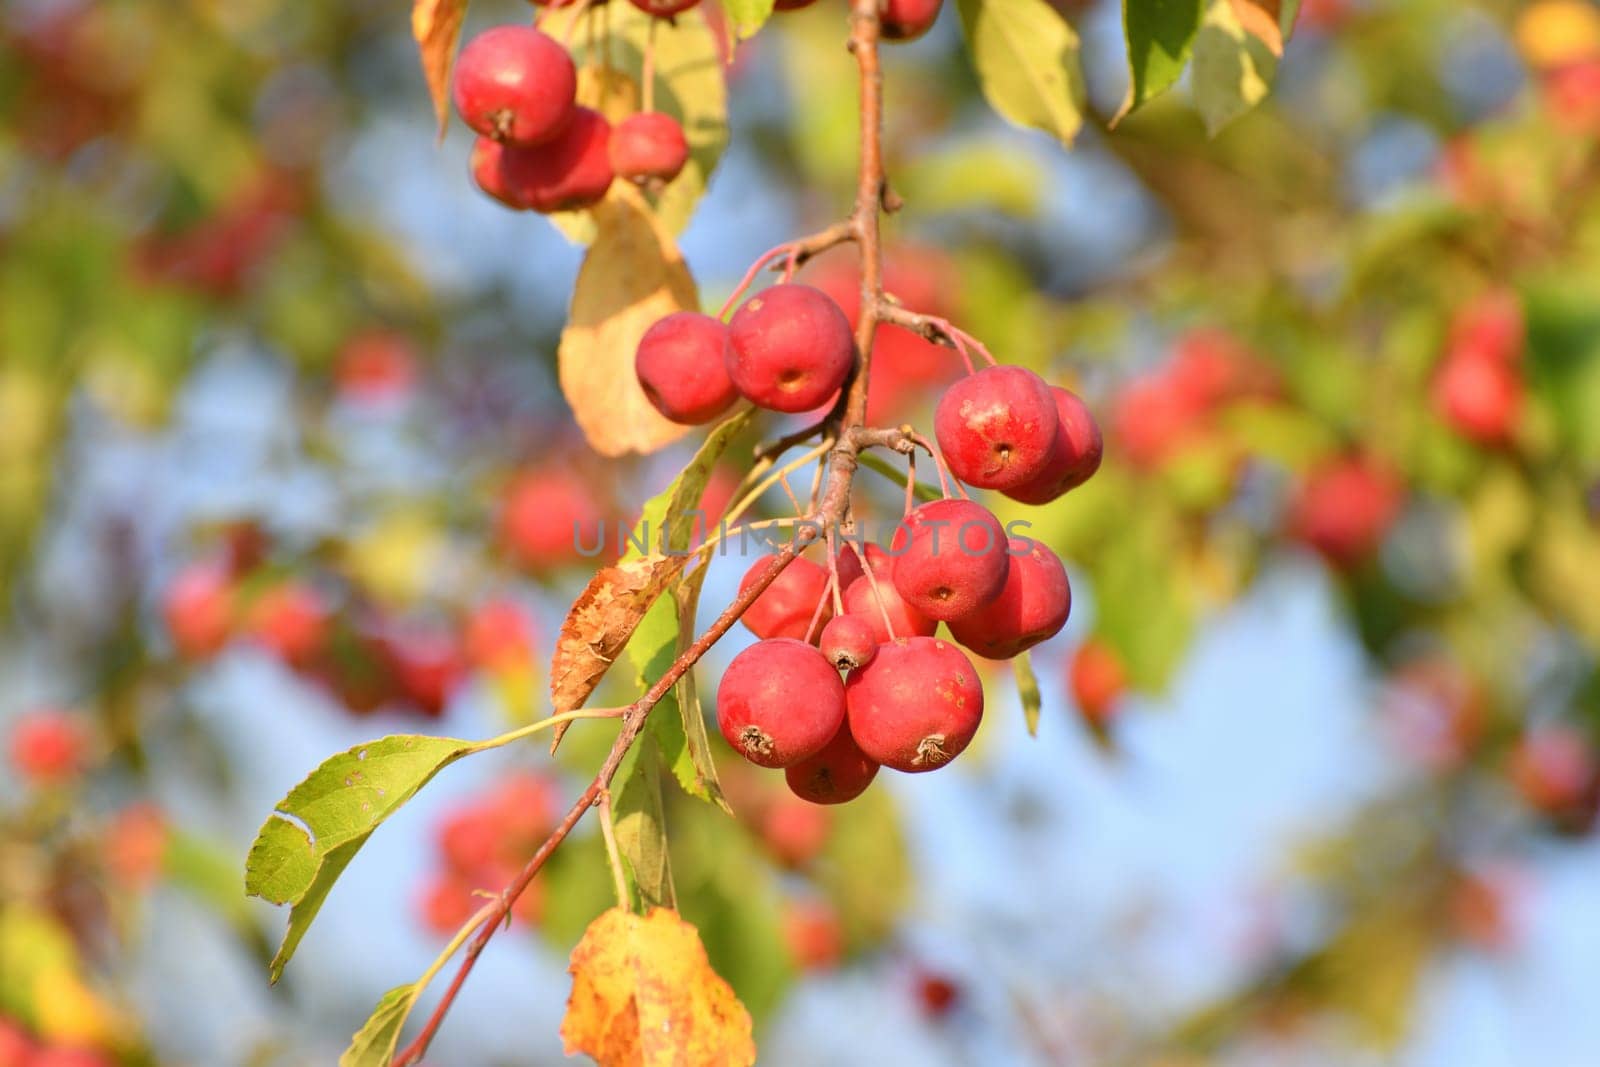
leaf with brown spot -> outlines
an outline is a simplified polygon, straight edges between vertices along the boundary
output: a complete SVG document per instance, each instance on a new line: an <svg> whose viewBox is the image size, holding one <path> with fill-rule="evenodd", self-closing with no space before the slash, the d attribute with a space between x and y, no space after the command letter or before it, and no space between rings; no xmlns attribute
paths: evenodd
<svg viewBox="0 0 1600 1067"><path fill-rule="evenodd" d="M422 67L433 102L441 137L446 125L449 105L451 72L469 0L414 0L412 12L412 30L419 47Z"/></svg>
<svg viewBox="0 0 1600 1067"><path fill-rule="evenodd" d="M562 389L591 447L606 456L653 452L687 433L690 428L669 422L650 404L634 373L635 350L644 332L659 319L674 312L698 309L698 292L676 244L635 188L620 181L593 211L599 232L578 273L569 321L559 346L559 375Z"/></svg>
<svg viewBox="0 0 1600 1067"><path fill-rule="evenodd" d="M650 555L629 560L600 570L576 600L561 628L551 666L550 683L555 712L571 711L583 705L627 643L650 606L682 572L688 560L686 556Z"/></svg>
<svg viewBox="0 0 1600 1067"><path fill-rule="evenodd" d="M658 907L642 917L614 907L595 919L572 952L569 969L574 982L561 1032L567 1054L586 1053L604 1067L663 1067L680 1064L715 1064L719 1067L742 1067L756 1062L751 1017L728 983L713 971L697 931L673 911Z"/></svg>

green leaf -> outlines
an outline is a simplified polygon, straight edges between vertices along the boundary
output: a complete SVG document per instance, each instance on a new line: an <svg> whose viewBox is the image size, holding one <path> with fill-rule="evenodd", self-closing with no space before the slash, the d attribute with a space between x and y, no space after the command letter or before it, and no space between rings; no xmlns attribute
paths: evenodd
<svg viewBox="0 0 1600 1067"><path fill-rule="evenodd" d="M1085 91L1079 60L1079 39L1074 29L1043 0L958 0L959 15L982 90L992 107L1012 124L1044 131L1070 146L1081 126Z"/></svg>
<svg viewBox="0 0 1600 1067"><path fill-rule="evenodd" d="M745 409L717 425L689 463L667 488L645 503L638 530L648 535L650 546L669 552L682 552L688 548L695 527L694 514L717 461L754 415L753 409ZM650 729L681 787L691 795L725 808L692 675L689 671L650 718ZM702 566L676 586L671 601L663 599L653 604L629 641L628 654L642 684L663 674L692 636L696 604L706 569ZM626 559L638 553L635 546L630 545Z"/></svg>
<svg viewBox="0 0 1600 1067"><path fill-rule="evenodd" d="M612 805L613 821L618 849L628 868L639 896L639 906L646 911L654 907L677 908L664 815L660 772L662 757L655 740L647 734L638 744L632 770L617 793Z"/></svg>
<svg viewBox="0 0 1600 1067"><path fill-rule="evenodd" d="M1166 91L1181 75L1200 27L1204 9L1204 0L1123 0L1123 20L1129 58L1130 82L1128 94L1119 111L1112 121L1113 125L1152 98Z"/></svg>
<svg viewBox="0 0 1600 1067"><path fill-rule="evenodd" d="M1011 663L1029 735L1033 737L1037 736L1042 706L1042 700L1037 680L1031 665L1031 656L1026 651L1012 658Z"/></svg>
<svg viewBox="0 0 1600 1067"><path fill-rule="evenodd" d="M409 984L392 989L385 993L367 1021L353 1037L351 1043L339 1059L339 1067L387 1067L396 1052L404 1024L421 990L420 984Z"/></svg>
<svg viewBox="0 0 1600 1067"><path fill-rule="evenodd" d="M1268 94L1277 67L1277 52L1281 51L1282 41L1270 42L1249 31L1241 20L1233 0L1211 0L1193 49L1193 88L1196 104L1209 133L1214 135L1261 102Z"/></svg>
<svg viewBox="0 0 1600 1067"><path fill-rule="evenodd" d="M774 9L773 0L723 0L722 7L739 39L746 39L754 35L770 17Z"/></svg>
<svg viewBox="0 0 1600 1067"><path fill-rule="evenodd" d="M286 796L260 830L246 860L246 893L292 908L284 939L271 964L271 980L276 982L337 879L374 830L446 765L475 750L474 744L463 740L415 735L395 735L357 746L326 760Z"/></svg>

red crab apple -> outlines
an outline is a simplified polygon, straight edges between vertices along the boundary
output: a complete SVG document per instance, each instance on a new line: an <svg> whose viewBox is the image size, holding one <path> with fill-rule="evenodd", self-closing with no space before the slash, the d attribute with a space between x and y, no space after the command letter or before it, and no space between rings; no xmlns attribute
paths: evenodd
<svg viewBox="0 0 1600 1067"><path fill-rule="evenodd" d="M942 0L880 0L879 9L883 37L888 40L901 42L913 40L925 34L937 20Z"/></svg>
<svg viewBox="0 0 1600 1067"><path fill-rule="evenodd" d="M940 399L935 414L935 432L945 462L954 476L973 486L1004 491L1020 487L1043 474L1049 464L1058 428L1057 406L1047 384L1033 371L1013 366L998 366L985 369L953 383Z"/></svg>
<svg viewBox="0 0 1600 1067"><path fill-rule="evenodd" d="M23 779L36 783L58 783L75 777L83 767L87 738L78 722L67 712L55 709L44 709L24 714L17 719L11 730L10 743L11 764Z"/></svg>
<svg viewBox="0 0 1600 1067"><path fill-rule="evenodd" d="M639 341L634 366L641 386L652 405L666 418L679 424L696 425L712 421L732 406L739 396L727 369L730 346L728 327L715 318L694 311L670 314L652 324Z"/></svg>
<svg viewBox="0 0 1600 1067"><path fill-rule="evenodd" d="M509 598L491 598L478 605L467 620L464 641L467 659L478 668L492 672L509 670L532 664L534 637L531 623L520 605Z"/></svg>
<svg viewBox="0 0 1600 1067"><path fill-rule="evenodd" d="M113 1061L105 1054L99 1050L80 1046L57 1045L40 1049L25 1067L114 1067Z"/></svg>
<svg viewBox="0 0 1600 1067"><path fill-rule="evenodd" d="M1012 538L1009 543L1010 557L1008 572L1001 592L990 602L948 623L955 640L976 654L992 660L1006 660L1057 634L1067 622L1071 606L1071 589L1065 569L1057 555L1042 543L1026 538Z"/></svg>
<svg viewBox="0 0 1600 1067"><path fill-rule="evenodd" d="M470 919L479 906L471 885L455 874L437 874L425 885L418 899L418 910L424 926L431 932L442 937L452 935Z"/></svg>
<svg viewBox="0 0 1600 1067"><path fill-rule="evenodd" d="M759 638L788 638L806 641L808 627L826 593L829 579L827 569L801 556L793 560L756 599L741 618L746 627ZM754 562L741 579L740 588L741 593L756 582L772 562L773 557L761 557ZM832 608L824 604L818 626L828 620Z"/></svg>
<svg viewBox="0 0 1600 1067"><path fill-rule="evenodd" d="M892 571L893 584L906 603L929 618L952 621L976 611L997 598L1005 584L1010 564L1005 531L993 514L984 507L969 500L949 499L925 503L914 509L897 529L889 550L894 559Z"/></svg>
<svg viewBox="0 0 1600 1067"><path fill-rule="evenodd" d="M123 809L108 824L103 847L107 870L122 884L138 887L149 886L160 874L165 864L172 836L167 818L159 808L150 803L138 803Z"/></svg>
<svg viewBox="0 0 1600 1067"><path fill-rule="evenodd" d="M610 124L599 112L579 106L565 129L550 142L532 146L509 144L502 150L500 175L504 188L515 201L537 212L548 213L577 210L591 206L603 199L614 178L608 154Z"/></svg>
<svg viewBox="0 0 1600 1067"><path fill-rule="evenodd" d="M575 117L576 71L570 56L558 42L529 25L507 25L493 28L472 39L461 51L456 61L453 83L453 103L465 123L478 134L515 145L536 145L548 142L564 131Z"/></svg>
<svg viewBox="0 0 1600 1067"><path fill-rule="evenodd" d="M823 627L819 644L820 649L829 662L842 671L852 670L865 665L873 656L879 643L876 629L867 618L846 613L835 617Z"/></svg>
<svg viewBox="0 0 1600 1067"><path fill-rule="evenodd" d="M792 903L783 910L782 919L784 938L795 961L802 969L810 971L828 970L837 966L844 956L845 948L844 931L836 910L825 901L804 901Z"/></svg>
<svg viewBox="0 0 1600 1067"><path fill-rule="evenodd" d="M1537 728L1524 736L1512 751L1508 766L1509 777L1516 790L1531 807L1551 815L1561 814L1579 805L1595 783L1597 771L1594 754L1586 738L1572 727L1557 725Z"/></svg>
<svg viewBox="0 0 1600 1067"><path fill-rule="evenodd" d="M865 791L877 774L880 765L864 754L856 743L846 722L840 726L833 739L818 753L785 769L786 782L795 795L814 804L841 804L854 799Z"/></svg>
<svg viewBox="0 0 1600 1067"><path fill-rule="evenodd" d="M804 284L777 284L748 299L730 319L731 348L728 371L738 391L759 407L790 413L810 411L836 395L854 360L854 344L848 320L837 304L823 292Z"/></svg>
<svg viewBox="0 0 1600 1067"><path fill-rule="evenodd" d="M531 471L518 476L507 489L499 521L499 538L513 560L524 567L541 569L559 566L580 559L579 544L586 549L598 540L596 531L603 535L602 519L590 484L575 472L559 468Z"/></svg>
<svg viewBox="0 0 1600 1067"><path fill-rule="evenodd" d="M480 136L475 141L469 161L469 169L474 182L484 193L505 206L517 210L523 210L527 206L517 199L506 182L501 169L504 145L488 137Z"/></svg>
<svg viewBox="0 0 1600 1067"><path fill-rule="evenodd" d="M875 640L880 645L893 637L930 636L936 631L938 623L911 606L897 591L889 577L889 569L885 567L857 579L844 589L843 602L847 614L864 620L872 629Z"/></svg>
<svg viewBox="0 0 1600 1067"><path fill-rule="evenodd" d="M1087 481L1100 467L1103 456L1103 437L1097 422L1080 397L1064 388L1051 385L1050 390L1056 404L1058 427L1048 460L1043 470L1031 480L1005 492L1006 496L1024 504L1041 505L1050 502Z"/></svg>
<svg viewBox="0 0 1600 1067"><path fill-rule="evenodd" d="M168 588L163 607L164 618L178 652L184 657L198 660L212 657L226 644L233 631L235 607L235 584L225 568L215 563L194 563L183 569Z"/></svg>
<svg viewBox="0 0 1600 1067"><path fill-rule="evenodd" d="M689 149L683 128L673 117L660 112L643 112L628 117L613 127L608 148L610 162L613 170L620 177L637 182L659 181L670 182L681 172L689 157Z"/></svg>
<svg viewBox="0 0 1600 1067"><path fill-rule="evenodd" d="M825 846L831 826L827 813L796 799L778 798L767 810L761 821L760 833L764 844L773 857L782 865L790 869L802 869L811 863Z"/></svg>
<svg viewBox="0 0 1600 1067"><path fill-rule="evenodd" d="M696 6L701 0L628 0L634 7L647 14L659 18L666 19Z"/></svg>
<svg viewBox="0 0 1600 1067"><path fill-rule="evenodd" d="M955 980L943 974L918 966L913 973L913 987L917 1002L924 1016L929 1019L939 1021L947 1017L961 999L962 990Z"/></svg>
<svg viewBox="0 0 1600 1067"><path fill-rule="evenodd" d="M410 339L395 331L372 329L356 333L341 348L335 373L340 399L362 406L382 406L403 401L410 393L417 377L417 361L416 350Z"/></svg>
<svg viewBox="0 0 1600 1067"><path fill-rule="evenodd" d="M0 1017L0 1067L28 1067L33 1062L38 1048L27 1033L19 1026L7 1019Z"/></svg>
<svg viewBox="0 0 1600 1067"><path fill-rule="evenodd" d="M1120 657L1111 646L1100 640L1092 638L1083 642L1075 652L1069 665L1068 678L1070 690L1082 716L1091 726L1103 727L1110 722L1127 687L1126 673Z"/></svg>
<svg viewBox="0 0 1600 1067"><path fill-rule="evenodd" d="M329 610L321 594L314 587L295 579L288 579L263 592L250 607L248 619L248 630L251 637L286 663L295 667L307 665L315 658L327 636Z"/></svg>
<svg viewBox="0 0 1600 1067"><path fill-rule="evenodd" d="M955 645L930 637L911 637L885 643L867 666L852 673L845 687L850 733L866 756L883 765L903 772L922 772L937 769L956 757L969 745L981 721L984 699L976 667Z"/></svg>
<svg viewBox="0 0 1600 1067"><path fill-rule="evenodd" d="M1515 430L1523 399L1522 380L1515 366L1501 359L1466 352L1447 356L1434 379L1433 396L1435 407L1448 425L1461 435L1482 444L1491 445L1506 442Z"/></svg>
<svg viewBox="0 0 1600 1067"><path fill-rule="evenodd" d="M1374 553L1401 510L1404 489L1388 470L1369 458L1354 456L1333 460L1310 472L1290 505L1289 526L1294 535L1339 567L1350 568Z"/></svg>
<svg viewBox="0 0 1600 1067"><path fill-rule="evenodd" d="M799 640L778 638L760 641L735 657L719 684L717 704L718 724L728 743L753 763L767 767L787 767L816 754L833 738L845 716L844 689L837 672L815 648Z"/></svg>

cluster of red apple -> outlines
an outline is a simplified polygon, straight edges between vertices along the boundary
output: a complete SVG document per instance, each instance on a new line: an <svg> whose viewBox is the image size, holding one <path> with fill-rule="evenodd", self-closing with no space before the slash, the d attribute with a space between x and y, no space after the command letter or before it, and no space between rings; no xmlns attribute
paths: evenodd
<svg viewBox="0 0 1600 1067"><path fill-rule="evenodd" d="M937 769L966 749L982 718L983 694L977 670L959 647L933 636L942 621L958 643L988 659L1010 658L1057 633L1066 622L1072 598L1064 566L1047 546L1010 536L987 507L950 496L909 509L888 547L849 544L824 566L800 557L783 570L741 618L761 640L733 660L718 687L718 725L733 748L758 766L784 768L791 790L814 803L840 803L860 795L883 765L909 773ZM829 295L809 286L784 281L746 300L725 324L712 316L683 311L660 320L646 332L635 355L638 378L654 406L669 418L688 424L708 423L742 396L762 409L794 413L814 410L835 399L854 365L855 348L848 317ZM959 481L1031 504L1047 503L1088 479L1101 464L1100 430L1080 398L1021 367L991 366L958 380L940 397L934 427L944 467ZM744 575L743 589L758 580L772 562L763 558Z"/></svg>
<svg viewBox="0 0 1600 1067"><path fill-rule="evenodd" d="M162 602L163 617L176 652L190 662L206 662L240 637L267 651L300 676L326 687L351 711L362 715L390 705L438 717L474 668L494 673L525 665L532 669L533 641L530 623L516 603L491 598L461 618L398 616L364 603L344 607L324 587L297 576L275 576L249 553L232 552L188 564L168 586Z"/></svg>
<svg viewBox="0 0 1600 1067"><path fill-rule="evenodd" d="M114 1060L96 1049L77 1045L46 1043L38 1041L18 1023L0 1015L0 1067L113 1067Z"/></svg>
<svg viewBox="0 0 1600 1067"><path fill-rule="evenodd" d="M472 153L471 168L474 179L485 192L510 208L546 213L582 209L601 201L617 176L643 184L670 182L688 161L689 149L682 127L671 116L652 110L633 115L614 126L599 112L576 104L576 69L564 46L532 26L508 25L488 30L464 46L458 59L453 84L453 102L464 123L479 135Z"/></svg>
<svg viewBox="0 0 1600 1067"><path fill-rule="evenodd" d="M480 795L447 813L435 829L435 848L442 866L425 886L417 904L426 928L444 936L456 933L482 904L478 894L493 894L509 883L526 859L554 827L558 794L555 784L540 773L521 771L508 774ZM531 924L538 922L541 906L537 882L519 897L513 909L515 917Z"/></svg>
<svg viewBox="0 0 1600 1067"><path fill-rule="evenodd" d="M675 179L689 159L689 147L682 126L671 116L651 109L629 116L613 126L600 111L577 104L577 73L565 46L533 26L507 25L488 30L467 43L457 59L451 94L459 116L478 135L469 164L474 181L485 193L509 208L547 213L585 209L601 201L616 177L656 188ZM943 0L881 0L882 35L890 41L908 41L924 35L937 18ZM636 8L657 18L669 19L698 5L701 0L629 0ZM809 6L816 0L778 0L774 9L788 12ZM576 0L556 0L541 6L566 8Z"/></svg>

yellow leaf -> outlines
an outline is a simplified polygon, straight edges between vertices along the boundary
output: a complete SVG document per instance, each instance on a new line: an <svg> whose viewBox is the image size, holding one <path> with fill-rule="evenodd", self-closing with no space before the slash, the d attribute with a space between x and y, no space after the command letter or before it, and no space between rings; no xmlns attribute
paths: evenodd
<svg viewBox="0 0 1600 1067"><path fill-rule="evenodd" d="M467 6L467 0L414 0L412 14L413 35L419 46L423 70L433 102L441 133L446 125L449 103L450 76Z"/></svg>
<svg viewBox="0 0 1600 1067"><path fill-rule="evenodd" d="M554 708L558 713L580 708L625 646L648 609L687 564L687 556L650 555L632 559L599 571L574 603L560 630L550 672L550 684Z"/></svg>
<svg viewBox="0 0 1600 1067"><path fill-rule="evenodd" d="M1600 56L1600 11L1588 0L1542 0L1529 6L1518 16L1515 29L1516 43L1525 60L1537 70L1549 70L1568 64Z"/></svg>
<svg viewBox="0 0 1600 1067"><path fill-rule="evenodd" d="M1281 58L1284 46L1283 35L1280 26L1280 0L1231 0L1235 14L1241 26L1249 33L1265 44L1273 56Z"/></svg>
<svg viewBox="0 0 1600 1067"><path fill-rule="evenodd" d="M559 346L559 375L562 389L590 445L603 456L653 452L684 435L690 428L669 422L649 403L634 373L634 355L640 338L652 323L673 312L698 309L698 296L694 281L674 242L638 192L627 183L618 181L594 213L598 234L578 273L569 321Z"/></svg>
<svg viewBox="0 0 1600 1067"><path fill-rule="evenodd" d="M712 970L697 931L671 910L659 908L642 917L613 907L591 923L571 956L569 970L575 980L561 1031L567 1053L586 1052L603 1067L652 1067L682 1064L714 1064L725 1067L754 1064L756 1056L750 1016L727 983Z"/></svg>

